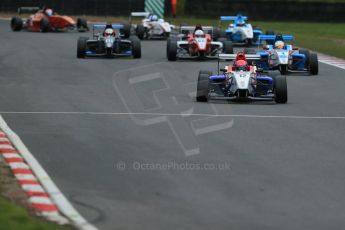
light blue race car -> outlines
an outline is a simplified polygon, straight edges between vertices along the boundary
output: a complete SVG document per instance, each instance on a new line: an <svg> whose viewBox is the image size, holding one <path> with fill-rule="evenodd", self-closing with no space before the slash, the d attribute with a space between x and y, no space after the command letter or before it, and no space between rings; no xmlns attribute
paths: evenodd
<svg viewBox="0 0 345 230"><path fill-rule="evenodd" d="M282 75L285 75L289 73L308 73L312 75L318 75L318 59L317 54L305 49L300 49L295 47L291 44L287 44L287 41L293 41L294 37L291 35L282 35L280 34L276 35L259 35L259 43L264 42L267 44L263 46L263 51L255 53L261 57L261 59L255 63L264 70L279 70Z"/></svg>

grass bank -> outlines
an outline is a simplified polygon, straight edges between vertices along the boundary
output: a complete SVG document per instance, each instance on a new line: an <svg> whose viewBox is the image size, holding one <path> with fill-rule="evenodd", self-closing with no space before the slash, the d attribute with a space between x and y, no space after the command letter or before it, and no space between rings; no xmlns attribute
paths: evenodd
<svg viewBox="0 0 345 230"><path fill-rule="evenodd" d="M44 220L33 217L28 212L25 208L15 205L2 197L0 197L0 229L13 230L68 230L72 230L73 228L69 226L60 226L56 224L48 222Z"/></svg>

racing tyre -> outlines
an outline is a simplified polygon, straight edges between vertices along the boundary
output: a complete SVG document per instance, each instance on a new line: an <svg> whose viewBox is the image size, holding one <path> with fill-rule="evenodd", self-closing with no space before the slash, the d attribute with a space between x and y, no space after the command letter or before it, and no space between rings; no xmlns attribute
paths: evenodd
<svg viewBox="0 0 345 230"><path fill-rule="evenodd" d="M129 38L131 33L131 26L128 24L123 24L123 28L121 30L120 28L120 33L123 34L124 38Z"/></svg>
<svg viewBox="0 0 345 230"><path fill-rule="evenodd" d="M208 71L204 71L202 70L199 72L197 86L196 100L199 102L206 102L208 101L209 85L209 76L213 75L212 74L212 72Z"/></svg>
<svg viewBox="0 0 345 230"><path fill-rule="evenodd" d="M137 25L136 30L136 34L139 38L139 39L143 40L145 36L145 27L142 25Z"/></svg>
<svg viewBox="0 0 345 230"><path fill-rule="evenodd" d="M244 48L244 53L247 54L256 54L256 49L254 48Z"/></svg>
<svg viewBox="0 0 345 230"><path fill-rule="evenodd" d="M87 42L88 38L86 37L81 37L78 39L77 46L77 58L85 58L85 54Z"/></svg>
<svg viewBox="0 0 345 230"><path fill-rule="evenodd" d="M219 41L220 38L225 38L226 36L226 35L225 31L219 28L216 28L214 31L213 39L214 37L214 39Z"/></svg>
<svg viewBox="0 0 345 230"><path fill-rule="evenodd" d="M309 71L311 75L317 75L318 73L318 58L316 53L310 53L309 60Z"/></svg>
<svg viewBox="0 0 345 230"><path fill-rule="evenodd" d="M80 18L78 18L77 21L77 28L79 32L84 32L88 30L88 27L86 19Z"/></svg>
<svg viewBox="0 0 345 230"><path fill-rule="evenodd" d="M286 103L288 99L287 90L287 86L286 77L284 76L276 76L274 80L274 86L275 102L278 103Z"/></svg>
<svg viewBox="0 0 345 230"><path fill-rule="evenodd" d="M217 39L218 42L222 42L222 43L228 40L228 39L224 37L221 37Z"/></svg>
<svg viewBox="0 0 345 230"><path fill-rule="evenodd" d="M299 53L302 54L306 55L305 56L305 67L307 68L309 66L310 52L309 50L305 49L299 49Z"/></svg>
<svg viewBox="0 0 345 230"><path fill-rule="evenodd" d="M23 26L23 22L21 18L17 17L13 17L11 20L11 27L12 31L19 31L21 30Z"/></svg>
<svg viewBox="0 0 345 230"><path fill-rule="evenodd" d="M132 49L132 52L133 58L141 58L141 45L140 40L137 36L133 36L131 37L130 37Z"/></svg>
<svg viewBox="0 0 345 230"><path fill-rule="evenodd" d="M164 39L168 39L170 36L170 32L164 32Z"/></svg>
<svg viewBox="0 0 345 230"><path fill-rule="evenodd" d="M267 31L266 29L265 35L275 35L275 32L273 30L269 29ZM273 45L274 45L274 40L270 40L266 41L266 44Z"/></svg>
<svg viewBox="0 0 345 230"><path fill-rule="evenodd" d="M267 31L266 29L265 35L275 35L275 32L273 30L269 29Z"/></svg>
<svg viewBox="0 0 345 230"><path fill-rule="evenodd" d="M226 54L233 54L234 52L233 45L231 41L225 41L221 42L223 43L223 52Z"/></svg>
<svg viewBox="0 0 345 230"><path fill-rule="evenodd" d="M40 26L41 32L48 32L49 30L49 22L47 18L42 18L40 22Z"/></svg>
<svg viewBox="0 0 345 230"><path fill-rule="evenodd" d="M167 57L169 61L176 61L177 59L177 40L173 39L168 39L167 42Z"/></svg>

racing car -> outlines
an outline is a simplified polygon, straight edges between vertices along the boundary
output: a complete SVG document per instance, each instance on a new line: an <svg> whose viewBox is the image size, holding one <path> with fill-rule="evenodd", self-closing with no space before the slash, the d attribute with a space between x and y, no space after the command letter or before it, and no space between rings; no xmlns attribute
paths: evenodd
<svg viewBox="0 0 345 230"><path fill-rule="evenodd" d="M141 47L139 38L135 36L128 37L127 35L120 32L126 27L122 24L93 24L93 36L92 40L87 37L79 37L77 45L77 58L94 57L127 57L131 56L134 58L141 58Z"/></svg>
<svg viewBox="0 0 345 230"><path fill-rule="evenodd" d="M76 23L71 17L55 14L51 8L45 8L41 9L38 7L21 7L17 10L19 14L23 13L27 13L36 12L27 19L23 19L20 17L13 17L10 24L13 31L19 31L23 29L34 32L62 31L73 30L78 30L79 32L83 32L88 30L87 21L81 18L78 18Z"/></svg>
<svg viewBox="0 0 345 230"><path fill-rule="evenodd" d="M180 26L180 34L175 38L169 38L167 42L167 57L169 61L175 61L178 59L216 59L218 54L222 53L226 53L228 54L233 53L233 47L231 41L212 41L213 27L207 27L209 26L202 27L200 24L195 27L187 26Z"/></svg>
<svg viewBox="0 0 345 230"><path fill-rule="evenodd" d="M294 37L291 35L285 35L279 34L277 35L259 35L260 44L262 40L263 41L269 41L266 45L263 46L264 50L257 53L262 58L257 63L262 69L267 70L279 70L281 74L296 73L308 73L312 75L318 75L318 59L317 54L305 49L300 49L295 47L291 44L287 44L286 41L293 41ZM272 43L273 40L273 46Z"/></svg>
<svg viewBox="0 0 345 230"><path fill-rule="evenodd" d="M224 21L234 21L228 27L225 31L220 29L216 29L216 38L220 38L224 37L236 44L243 45L251 45L257 43L259 35L263 34L262 30L259 28L253 28L251 24L246 23L246 20L248 20L248 16L243 16L239 14L240 15L234 16L220 16L220 24Z"/></svg>
<svg viewBox="0 0 345 230"><path fill-rule="evenodd" d="M209 71L200 71L198 76L196 100L199 102L206 102L210 99L241 100L273 100L277 103L286 103L288 99L286 77L278 75L274 78L266 75L262 75L262 70L254 65L249 65L247 60L260 60L260 56L256 55L246 55L242 52L235 54L220 54L218 61L218 74L214 74ZM228 65L223 68L219 69L219 60L234 60L232 64Z"/></svg>
<svg viewBox="0 0 345 230"><path fill-rule="evenodd" d="M136 35L141 39L167 39L170 35L171 31L176 27L165 21L161 18L158 18L158 16L154 14L146 12L132 12L130 16L130 22L132 25L132 17L145 17L140 24L133 25L135 30Z"/></svg>

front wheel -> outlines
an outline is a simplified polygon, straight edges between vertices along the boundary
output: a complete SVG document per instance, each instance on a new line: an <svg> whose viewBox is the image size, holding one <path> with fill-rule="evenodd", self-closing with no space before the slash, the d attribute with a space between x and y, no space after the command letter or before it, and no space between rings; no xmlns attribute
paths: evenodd
<svg viewBox="0 0 345 230"><path fill-rule="evenodd" d="M87 43L88 38L86 37L81 37L78 39L77 46L77 58L85 58L86 49Z"/></svg>
<svg viewBox="0 0 345 230"><path fill-rule="evenodd" d="M135 36L134 36L129 39L131 40L132 52L133 58L141 58L141 44L139 38Z"/></svg>
<svg viewBox="0 0 345 230"><path fill-rule="evenodd" d="M23 22L21 18L17 17L13 17L11 20L11 27L12 31L19 31L21 30L23 26Z"/></svg>
<svg viewBox="0 0 345 230"><path fill-rule="evenodd" d="M177 59L177 41L174 39L168 39L167 42L167 57L169 61L176 61Z"/></svg>
<svg viewBox="0 0 345 230"><path fill-rule="evenodd" d="M318 73L318 58L316 53L310 53L309 60L309 71L311 75L317 75Z"/></svg>
<svg viewBox="0 0 345 230"><path fill-rule="evenodd" d="M137 25L136 30L136 34L141 40L144 39L145 35L145 27L142 25Z"/></svg>
<svg viewBox="0 0 345 230"><path fill-rule="evenodd" d="M206 102L208 101L209 85L209 76L213 75L212 74L212 72L208 71L202 71L202 70L199 72L197 85L196 100L199 102Z"/></svg>
<svg viewBox="0 0 345 230"><path fill-rule="evenodd" d="M288 99L287 90L287 86L286 77L284 76L276 76L274 80L274 92L275 98L274 98L276 103L286 103Z"/></svg>

